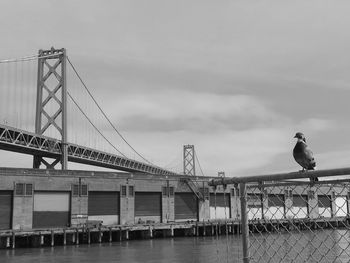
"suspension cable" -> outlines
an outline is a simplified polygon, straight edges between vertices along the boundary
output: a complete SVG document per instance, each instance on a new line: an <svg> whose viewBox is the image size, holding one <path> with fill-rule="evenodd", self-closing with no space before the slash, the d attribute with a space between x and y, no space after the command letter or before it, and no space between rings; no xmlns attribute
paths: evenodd
<svg viewBox="0 0 350 263"><path fill-rule="evenodd" d="M6 59L0 60L0 63L7 63L20 62L34 60L40 58L46 58L56 56L63 54L62 52L57 52L59 53L45 55L43 56L37 55L33 55L27 56L20 58L16 58Z"/></svg>
<svg viewBox="0 0 350 263"><path fill-rule="evenodd" d="M201 172L202 176L206 176L204 174L201 166L199 160L195 151L194 150L194 154L199 167Z"/></svg>
<svg viewBox="0 0 350 263"><path fill-rule="evenodd" d="M94 128L108 143L111 146L120 154L124 157L127 158L124 154L115 147L102 133L93 123L74 99L68 91L67 92L67 93L70 98L73 102L78 108L79 110L89 122Z"/></svg>
<svg viewBox="0 0 350 263"><path fill-rule="evenodd" d="M97 102L88 88L78 73L74 66L70 60L68 56L67 55L67 60L71 66L76 75L79 79L82 84L100 111L111 126L114 130L129 147L140 157L145 161L150 164L154 166L156 166L149 161L134 149L127 141L124 137L113 124L110 120Z"/></svg>

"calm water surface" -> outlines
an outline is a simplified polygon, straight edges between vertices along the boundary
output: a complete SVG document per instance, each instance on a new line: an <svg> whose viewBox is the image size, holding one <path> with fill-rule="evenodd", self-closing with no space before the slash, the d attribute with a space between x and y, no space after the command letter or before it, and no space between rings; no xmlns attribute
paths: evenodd
<svg viewBox="0 0 350 263"><path fill-rule="evenodd" d="M24 248L13 250L0 250L0 263L11 262L15 263L46 262L73 262L96 263L100 262L107 263L111 262L116 263L120 262L137 263L178 263L211 263L242 262L242 249L241 236L230 236L214 237L184 237L147 240L135 240L110 243L60 247L34 248ZM341 263L350 262L350 232L347 228L343 230L323 230L308 232L284 234L282 233L250 235L251 249L251 262L287 263L292 262L325 263L334 262Z"/></svg>
<svg viewBox="0 0 350 263"><path fill-rule="evenodd" d="M138 240L99 244L46 248L24 248L13 250L0 250L0 263L11 262L15 263L46 262L74 262L95 263L100 262L107 263L111 262L115 263L122 262L135 263L139 262L166 263L175 263L179 262L184 263L196 262L201 263L226 262L242 262L238 259L241 254L241 240L239 236L222 236L218 237L201 237L195 238L189 237L185 237L166 239Z"/></svg>

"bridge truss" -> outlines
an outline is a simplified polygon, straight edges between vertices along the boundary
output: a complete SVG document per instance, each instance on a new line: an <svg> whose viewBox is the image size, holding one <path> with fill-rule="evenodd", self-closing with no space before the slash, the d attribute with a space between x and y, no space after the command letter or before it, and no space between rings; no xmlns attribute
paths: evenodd
<svg viewBox="0 0 350 263"><path fill-rule="evenodd" d="M60 161L60 157L62 154L62 141L56 139L10 127L0 124L0 149L10 151L42 157L51 158L57 160L52 164L45 163L46 161L42 159L42 161L48 168L52 168ZM129 172L137 172L154 174L159 175L174 175L175 173L158 167L120 156L93 149L75 144L67 143L68 161L78 163L114 169Z"/></svg>

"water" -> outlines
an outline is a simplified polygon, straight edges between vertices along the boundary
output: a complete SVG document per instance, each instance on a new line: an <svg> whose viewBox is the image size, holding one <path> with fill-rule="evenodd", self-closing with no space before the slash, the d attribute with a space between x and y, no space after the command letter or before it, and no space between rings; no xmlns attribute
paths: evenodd
<svg viewBox="0 0 350 263"><path fill-rule="evenodd" d="M219 237L200 237L194 238L190 237L186 237L146 240L135 240L119 242L76 246L36 248L27 248L11 250L0 250L0 263L11 262L20 263L41 262L45 263L56 262L73 262L96 263L100 262L107 263L111 262L116 263L121 262L136 263L140 262L147 263L178 263L176 262L186 263L241 262L241 246L241 236L221 236Z"/></svg>
<svg viewBox="0 0 350 263"><path fill-rule="evenodd" d="M12 262L19 263L41 262L45 263L58 262L73 262L96 263L100 262L107 263L111 262L144 263L213 263L242 262L242 244L241 236L231 235L229 236L185 237L145 240L135 240L119 242L73 246L63 246L39 248L24 248L12 250L0 250L0 263ZM336 262L350 262L350 232L347 228L338 230L329 230L307 231L299 233L275 233L250 235L251 249L251 262L270 262L274 263L303 262L321 263Z"/></svg>

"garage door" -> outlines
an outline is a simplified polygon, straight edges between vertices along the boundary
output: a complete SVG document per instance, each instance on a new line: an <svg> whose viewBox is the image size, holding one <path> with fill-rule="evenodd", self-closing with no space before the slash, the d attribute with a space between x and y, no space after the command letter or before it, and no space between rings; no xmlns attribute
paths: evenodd
<svg viewBox="0 0 350 263"><path fill-rule="evenodd" d="M230 194L217 193L215 194L211 193L210 196L210 219L225 219L230 218Z"/></svg>
<svg viewBox="0 0 350 263"><path fill-rule="evenodd" d="M175 193L175 219L178 220L197 220L198 218L198 200L196 196L192 193Z"/></svg>
<svg viewBox="0 0 350 263"><path fill-rule="evenodd" d="M135 221L136 223L142 221L148 221L146 220L157 222L161 222L161 193L153 192L136 192L135 195Z"/></svg>
<svg viewBox="0 0 350 263"><path fill-rule="evenodd" d="M330 195L319 195L318 198L319 216L320 217L330 217L332 216L332 212L331 197Z"/></svg>
<svg viewBox="0 0 350 263"><path fill-rule="evenodd" d="M12 207L12 191L0 191L0 229L2 230L6 229L11 229Z"/></svg>
<svg viewBox="0 0 350 263"><path fill-rule="evenodd" d="M34 201L33 224L33 228L60 227L65 227L69 225L70 221L70 192L34 192Z"/></svg>
<svg viewBox="0 0 350 263"><path fill-rule="evenodd" d="M268 208L265 214L265 218L268 219L280 219L284 218L285 209L284 196L284 195L277 194L279 195L269 194L268 197Z"/></svg>
<svg viewBox="0 0 350 263"><path fill-rule="evenodd" d="M97 220L102 221L104 225L108 225L119 224L120 199L119 192L113 191L89 191L88 200L88 220Z"/></svg>

